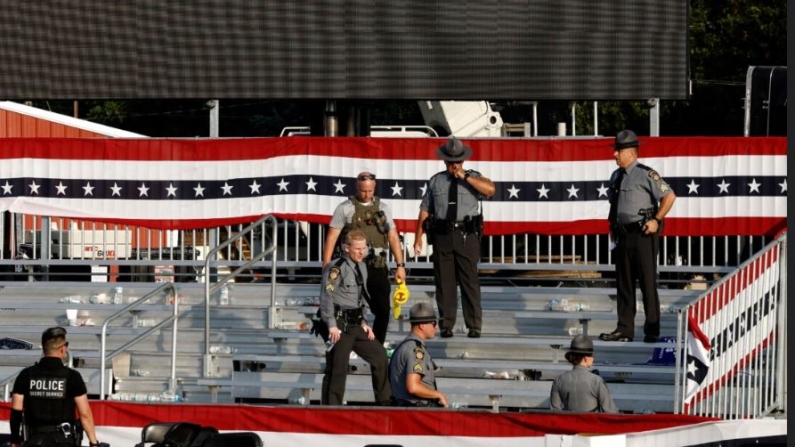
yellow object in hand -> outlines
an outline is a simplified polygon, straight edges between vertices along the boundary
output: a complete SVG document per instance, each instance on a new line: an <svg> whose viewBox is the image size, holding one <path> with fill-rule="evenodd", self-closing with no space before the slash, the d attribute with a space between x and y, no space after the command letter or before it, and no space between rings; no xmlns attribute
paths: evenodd
<svg viewBox="0 0 795 447"><path fill-rule="evenodd" d="M409 298L410 293L405 284L405 283L398 279L396 281L398 285L393 295L393 313L395 320L399 319L401 312L401 305L407 303Z"/></svg>

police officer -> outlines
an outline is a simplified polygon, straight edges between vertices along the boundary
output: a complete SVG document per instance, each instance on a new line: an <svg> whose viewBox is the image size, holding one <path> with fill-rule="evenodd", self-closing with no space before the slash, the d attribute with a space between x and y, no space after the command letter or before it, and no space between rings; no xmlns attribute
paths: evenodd
<svg viewBox="0 0 795 447"><path fill-rule="evenodd" d="M389 405L391 401L391 391L387 374L387 358L385 348L376 341L373 332L364 319L364 310L368 292L366 287L367 273L363 260L367 253L366 235L362 231L353 230L346 234L342 257L327 264L323 271L320 301L320 316L322 321L328 328L328 344L321 399L323 405L342 405L351 350L371 364L372 382L376 404Z"/></svg>
<svg viewBox="0 0 795 447"><path fill-rule="evenodd" d="M447 397L437 389L434 374L434 364L425 346L425 341L434 338L437 328L437 318L432 306L427 303L417 303L410 308L409 321L411 325L411 332L394 351L390 361L389 374L396 406L424 407L432 407L437 406L448 407Z"/></svg>
<svg viewBox="0 0 795 447"><path fill-rule="evenodd" d="M568 350L565 355L566 360L573 365L573 369L557 377L553 382L550 394L550 409L559 411L615 413L619 412L603 379L589 370L593 365L593 343L586 335L577 335L573 339Z"/></svg>
<svg viewBox="0 0 795 447"><path fill-rule="evenodd" d="M433 239L434 248L432 257L436 284L436 298L441 320L441 336L445 338L452 337L456 320L457 306L456 282L461 286L463 316L471 338L480 338L482 323L481 295L477 266L480 256L480 237L482 233L482 214L480 210L480 199L491 197L495 191L494 183L476 171L463 169L463 162L472 155L472 149L452 136L436 153L445 162L446 170L435 174L429 181L428 186L422 198L415 236L414 252L419 253L423 246L422 237L427 231L429 240Z"/></svg>
<svg viewBox="0 0 795 447"><path fill-rule="evenodd" d="M89 405L86 386L80 373L64 365L63 360L67 354L69 344L66 340L66 330L61 327L52 327L43 332L42 339L43 358L33 366L23 369L15 380L12 397L12 407L10 420L11 438L11 446L16 447L20 445L23 437L21 431L23 416L27 434L26 445L58 447L73 447L79 444L76 416L77 414L88 437L90 446L99 446L96 435L93 416Z"/></svg>
<svg viewBox="0 0 795 447"><path fill-rule="evenodd" d="M385 249L389 246L396 263L395 278L400 282L405 281L406 273L404 259L397 230L388 205L375 196L376 176L368 171L363 171L357 175L356 194L339 204L336 208L331 220L325 241L322 260L324 267L330 262L341 234L343 239L346 233L354 229L360 230L365 233L370 250L365 260L368 274L367 287L370 297L368 304L374 316L373 329L376 338L382 345L385 341L390 314L390 294L389 271L387 267Z"/></svg>
<svg viewBox="0 0 795 447"><path fill-rule="evenodd" d="M660 303L656 287L657 269L657 257L659 250L659 235L662 231L664 219L673 206L676 196L669 186L655 170L638 162L638 142L636 134L629 130L623 130L615 137L614 156L619 168L614 171L610 180L610 198L611 206L608 218L613 239L616 245L615 252L618 320L617 327L612 333L601 333L600 339L607 341L633 341L636 310L635 288L637 282L642 293L645 315L644 342L655 343L660 339Z"/></svg>

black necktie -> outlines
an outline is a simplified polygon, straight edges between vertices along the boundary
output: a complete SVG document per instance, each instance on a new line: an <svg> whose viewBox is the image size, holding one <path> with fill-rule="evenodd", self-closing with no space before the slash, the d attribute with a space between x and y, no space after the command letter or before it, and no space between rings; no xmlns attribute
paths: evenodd
<svg viewBox="0 0 795 447"><path fill-rule="evenodd" d="M364 282L363 276L359 266L359 263L355 263L355 271L356 281L359 288L359 305L361 308L363 299L369 301L369 295L366 288L366 284Z"/></svg>
<svg viewBox="0 0 795 447"><path fill-rule="evenodd" d="M449 193L447 212L446 217L446 221L453 222L457 220L457 199L458 179L455 177L453 177L450 184Z"/></svg>
<svg viewBox="0 0 795 447"><path fill-rule="evenodd" d="M618 201L621 185L627 172L623 168L619 172L618 177L612 187L612 194L610 198L610 209L608 219L611 225L617 225L617 215Z"/></svg>

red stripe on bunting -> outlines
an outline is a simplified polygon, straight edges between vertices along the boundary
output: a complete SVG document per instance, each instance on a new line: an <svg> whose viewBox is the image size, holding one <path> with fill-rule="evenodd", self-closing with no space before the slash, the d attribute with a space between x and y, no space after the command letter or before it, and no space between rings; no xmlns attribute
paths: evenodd
<svg viewBox="0 0 795 447"><path fill-rule="evenodd" d="M25 158L164 161L211 161L244 160L297 155L321 155L364 159L423 160L438 160L437 149L446 140L437 138L412 138L408 139L348 137L290 137L284 138L167 139L143 138L139 139L63 138L5 138L0 140L0 158ZM609 160L613 158L612 139L596 138L592 139L546 139L542 140L520 139L482 139L464 140L473 150L472 161L490 161L501 162L524 161L552 162ZM641 139L641 157L676 157L747 155L787 155L786 138L778 137L752 138L694 137L658 137Z"/></svg>
<svg viewBox="0 0 795 447"><path fill-rule="evenodd" d="M236 405L150 404L103 401L91 401L91 406L96 423L101 426L142 427L151 422L191 422L224 430L296 433L313 433L335 435L399 435L497 437L525 437L558 434L574 435L580 433L607 434L630 433L691 425L719 419L695 416L663 414L644 415L522 413L500 413L465 411L461 412L417 409L335 408L311 407L307 408ZM8 418L9 403L1 403L0 407Z"/></svg>
<svg viewBox="0 0 795 447"><path fill-rule="evenodd" d="M752 286L754 282L769 272L770 268L775 268L778 260L778 250L775 247L752 261L741 269L735 272L733 276L712 290L706 299L699 303L707 303L712 301L713 305L703 309L704 311L696 312L699 308L694 307L691 311L699 325L713 316L735 299L747 289ZM767 284L767 286L772 288L773 284Z"/></svg>

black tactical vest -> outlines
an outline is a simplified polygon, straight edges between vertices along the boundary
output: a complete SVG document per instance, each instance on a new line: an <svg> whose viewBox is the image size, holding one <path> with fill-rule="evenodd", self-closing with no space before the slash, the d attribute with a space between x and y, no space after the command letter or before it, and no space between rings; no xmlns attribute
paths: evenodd
<svg viewBox="0 0 795 447"><path fill-rule="evenodd" d="M49 368L36 364L29 371L29 393L24 399L26 424L31 427L60 424L64 422L75 423L75 406L74 399L68 395L70 370L65 366L58 368Z"/></svg>
<svg viewBox="0 0 795 447"><path fill-rule="evenodd" d="M344 241L348 232L354 230L359 230L365 233L369 246L376 248L383 248L387 247L388 242L386 226L386 217L383 211L380 210L380 199L374 196L372 205L368 206L363 205L355 196L350 196L349 199L354 206L355 210L350 223L346 224L341 233L340 241Z"/></svg>

